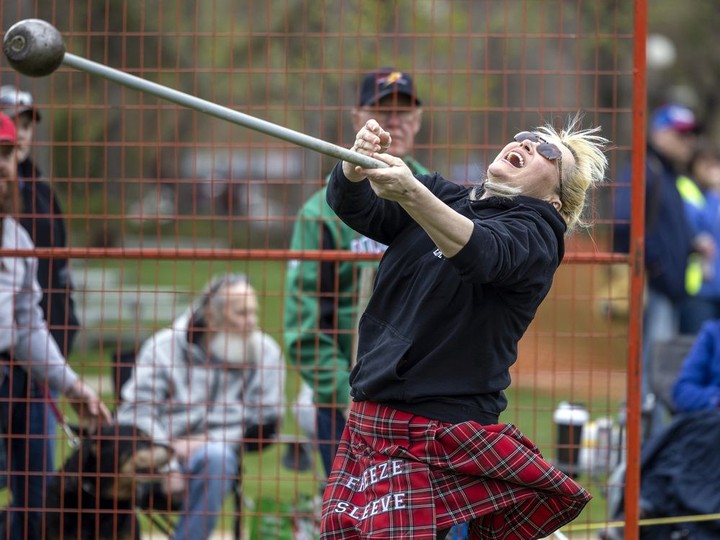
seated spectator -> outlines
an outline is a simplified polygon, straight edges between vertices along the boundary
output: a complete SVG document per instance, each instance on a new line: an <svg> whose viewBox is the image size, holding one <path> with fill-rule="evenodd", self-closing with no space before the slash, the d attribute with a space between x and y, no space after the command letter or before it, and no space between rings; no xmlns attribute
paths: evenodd
<svg viewBox="0 0 720 540"><path fill-rule="evenodd" d="M118 417L118 423L135 425L150 435L154 441L173 447L180 468L168 475L163 487L166 494L182 504L181 516L175 531L176 539L201 539L211 537L225 498L232 489L239 470L239 454L242 446L254 448L273 436L282 418L284 400L285 366L281 350L276 341L258 328L258 306L256 294L245 276L229 274L212 280L191 311L176 320L172 327L161 330L146 341L139 352L134 371L122 389Z"/></svg>
<svg viewBox="0 0 720 540"><path fill-rule="evenodd" d="M699 125L693 111L681 104L667 104L655 109L648 127L645 172L645 208L644 264L646 282L642 345L642 379L641 383L644 423L643 438L645 439L661 430L666 425L669 414L659 403L652 392L649 377L653 364L653 351L657 343L674 337L679 333L680 311L687 297L686 274L689 259L696 249L694 233L687 217L684 202L677 184L678 177L685 172L695 147ZM630 250L631 194L632 164L628 163L618 172L613 203L613 251L627 254Z"/></svg>
<svg viewBox="0 0 720 540"><path fill-rule="evenodd" d="M1 530L9 532L11 538L31 538L34 524L40 523L40 503L27 489L29 473L41 474L43 464L28 458L29 438L27 418L13 416L14 375L10 368L18 366L29 372L44 392L62 392L76 410L80 421L94 424L111 423L110 412L93 390L84 383L67 363L56 342L50 334L40 306L42 295L37 276L38 262L36 258L7 255L0 258L0 430L6 437L8 463L12 471L9 481L13 507L19 509L10 513L10 526ZM0 112L0 237L4 250L31 250L35 247L28 234L13 217L18 204L17 159L17 138L15 125L9 117Z"/></svg>
<svg viewBox="0 0 720 540"><path fill-rule="evenodd" d="M703 325L691 350L685 360L673 388L673 397L677 413L686 413L707 410L718 410L720 406L720 319L715 319L707 322Z"/></svg>
<svg viewBox="0 0 720 540"><path fill-rule="evenodd" d="M640 465L640 517L653 522L641 526L639 539L645 540L691 539L696 540L714 540L720 538L720 522L716 519L697 520L698 515L708 517L720 513L720 490L716 489L720 482L720 453L716 452L720 444L720 412L716 410L702 410L697 412L675 415L668 426L647 441L642 450ZM611 522L622 522L624 518L623 470L619 469L608 482L608 514ZM601 533L600 538L607 540L621 540L625 537L623 529L612 527ZM655 518L673 518L667 520Z"/></svg>
<svg viewBox="0 0 720 540"><path fill-rule="evenodd" d="M640 467L640 510L642 518L678 518L673 522L644 526L641 530L641 540L664 540L669 538L720 539L720 523L716 520L682 522L681 516L707 515L720 513L720 454L716 451L720 443L720 318L704 323L683 363L673 387L674 415L670 424L650 438L643 446ZM609 482L608 509L611 521L622 521L624 500L622 492L624 468L619 468ZM624 537L622 529L609 528L599 537L609 540L618 540Z"/></svg>

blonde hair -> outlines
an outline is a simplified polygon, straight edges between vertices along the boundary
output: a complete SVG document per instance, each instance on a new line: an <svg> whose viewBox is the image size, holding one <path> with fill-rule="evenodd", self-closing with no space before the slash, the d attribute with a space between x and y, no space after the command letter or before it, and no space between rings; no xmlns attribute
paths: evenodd
<svg viewBox="0 0 720 540"><path fill-rule="evenodd" d="M534 130L549 142L561 143L569 149L574 157L574 166L569 169L564 163L563 174L562 196L560 213L566 223L568 234L578 225L586 225L581 221L581 216L584 209L588 190L598 183L604 180L608 162L604 149L609 141L598 134L601 130L601 126L585 129L579 129L583 114L577 113L574 117L570 118L565 128L558 132L552 125L547 124Z"/></svg>

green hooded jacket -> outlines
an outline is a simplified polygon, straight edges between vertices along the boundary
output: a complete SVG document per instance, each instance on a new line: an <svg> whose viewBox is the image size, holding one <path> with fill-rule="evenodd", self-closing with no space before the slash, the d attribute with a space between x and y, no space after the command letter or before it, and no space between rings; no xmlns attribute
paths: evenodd
<svg viewBox="0 0 720 540"><path fill-rule="evenodd" d="M349 377L356 322L356 308L360 267L365 265L376 266L376 262L290 260L288 264L285 285L284 318L284 337L286 356L291 364L299 367L302 378L313 390L315 403L345 408L349 402ZM290 249L294 251L331 250L344 250L359 253L382 253L387 247L357 233L340 220L326 202L326 187L310 197L299 211L291 239ZM428 170L411 158L403 159L415 175L428 174Z"/></svg>

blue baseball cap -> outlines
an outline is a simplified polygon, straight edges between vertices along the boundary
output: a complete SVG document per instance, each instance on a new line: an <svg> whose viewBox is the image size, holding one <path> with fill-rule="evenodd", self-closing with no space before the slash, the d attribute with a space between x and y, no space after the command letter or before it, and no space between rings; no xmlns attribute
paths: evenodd
<svg viewBox="0 0 720 540"><path fill-rule="evenodd" d="M676 104L670 104L659 107L653 114L652 119L652 129L655 130L669 129L680 132L692 132L697 130L698 126L695 115L692 110L682 105Z"/></svg>
<svg viewBox="0 0 720 540"><path fill-rule="evenodd" d="M412 77L406 73L391 67L384 67L365 75L362 81L359 96L359 106L366 106L375 104L381 99L391 94L406 95L413 99L415 105L420 105L421 103L417 97Z"/></svg>

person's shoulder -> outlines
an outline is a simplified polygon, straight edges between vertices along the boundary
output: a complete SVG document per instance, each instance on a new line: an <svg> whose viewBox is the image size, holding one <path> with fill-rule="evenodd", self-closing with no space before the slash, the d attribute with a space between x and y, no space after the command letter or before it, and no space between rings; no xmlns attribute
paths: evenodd
<svg viewBox="0 0 720 540"><path fill-rule="evenodd" d="M509 205L503 215L502 219L512 222L514 227L523 221L529 227L543 235L555 238L561 251L561 260L564 249L564 236L567 230L565 222L559 212L549 203L540 199L520 195L510 199L501 199L501 203Z"/></svg>
<svg viewBox="0 0 720 540"><path fill-rule="evenodd" d="M174 328L166 327L157 331L146 339L141 346L138 353L138 361L143 360L152 359L153 366L164 363L162 359L170 356L172 352L177 349L176 338L176 332Z"/></svg>
<svg viewBox="0 0 720 540"><path fill-rule="evenodd" d="M446 202L451 202L456 199L466 197L474 187L468 183L461 183L447 178L437 171L431 171L424 169L421 171L413 171L413 175L434 194Z"/></svg>
<svg viewBox="0 0 720 540"><path fill-rule="evenodd" d="M326 200L327 186L326 186L319 189L309 196L302 205L300 211L301 214L317 214L322 213L324 209L327 205Z"/></svg>
<svg viewBox="0 0 720 540"><path fill-rule="evenodd" d="M156 331L149 339L156 343L164 343L168 341L172 341L176 334L176 329L171 327L165 327Z"/></svg>
<svg viewBox="0 0 720 540"><path fill-rule="evenodd" d="M271 360L282 360L282 349L280 345L271 335L264 332L260 332L262 342L262 346L263 356L271 359Z"/></svg>
<svg viewBox="0 0 720 540"><path fill-rule="evenodd" d="M720 192L713 189L709 190L707 190L703 193L706 200L706 201L711 202L717 204L720 200Z"/></svg>
<svg viewBox="0 0 720 540"><path fill-rule="evenodd" d="M53 212L57 213L61 211L58 206L59 197L51 182L46 177L32 176L22 178L32 178L32 180L24 180L20 185L20 191L25 199L27 204L35 205L34 201L45 201L54 206Z"/></svg>
<svg viewBox="0 0 720 540"><path fill-rule="evenodd" d="M674 181L678 174L671 160L669 159L652 146L647 146L646 163L646 180L654 180L662 177Z"/></svg>
<svg viewBox="0 0 720 540"><path fill-rule="evenodd" d="M550 203L539 198L523 195L518 195L511 197L495 196L479 199L473 203L481 208L485 208L491 215L495 215L500 218L516 220L519 217L528 219L533 221L537 221L541 218L545 221L563 221L560 215Z"/></svg>
<svg viewBox="0 0 720 540"><path fill-rule="evenodd" d="M720 338L720 319L710 319L705 321L700 329L699 333L712 334L716 338Z"/></svg>
<svg viewBox="0 0 720 540"><path fill-rule="evenodd" d="M6 247L12 247L28 249L34 249L35 247L31 237L24 227L14 218L9 216L5 216L3 222L4 237L10 239L10 242L15 245Z"/></svg>
<svg viewBox="0 0 720 540"><path fill-rule="evenodd" d="M428 175L432 174L430 170L423 165L412 156L406 156L402 158L405 163L410 169L414 175Z"/></svg>
<svg viewBox="0 0 720 540"><path fill-rule="evenodd" d="M46 180L42 178L43 175L41 171L36 165L31 157L27 157L26 159L18 164L18 176L23 179Z"/></svg>
<svg viewBox="0 0 720 540"><path fill-rule="evenodd" d="M48 198L53 198L57 196L51 183L47 178L41 177L36 177L30 182L25 180L22 184L21 190L32 193L36 198L40 196Z"/></svg>

